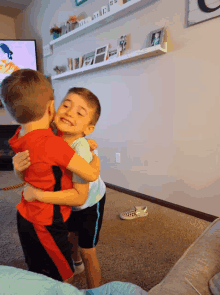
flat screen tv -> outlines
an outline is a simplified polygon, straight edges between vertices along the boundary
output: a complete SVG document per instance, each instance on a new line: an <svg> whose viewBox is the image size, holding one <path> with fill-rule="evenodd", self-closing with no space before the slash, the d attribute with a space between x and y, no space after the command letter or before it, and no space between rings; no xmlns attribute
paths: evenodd
<svg viewBox="0 0 220 295"><path fill-rule="evenodd" d="M13 72L19 69L27 68L35 70L37 70L37 66L36 45L36 41L34 40L6 40L0 39L0 87L4 78L8 76Z"/></svg>

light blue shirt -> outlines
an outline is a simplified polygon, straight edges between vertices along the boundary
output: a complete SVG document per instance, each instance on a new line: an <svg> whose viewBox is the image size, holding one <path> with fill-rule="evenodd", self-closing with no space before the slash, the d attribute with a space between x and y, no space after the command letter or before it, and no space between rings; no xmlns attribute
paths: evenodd
<svg viewBox="0 0 220 295"><path fill-rule="evenodd" d="M89 183L89 191L87 199L85 203L81 206L72 207L72 210L75 211L81 210L87 208L87 207L91 207L101 200L104 195L106 191L106 187L99 174L98 180ZM90 150L90 147L87 141L84 137L82 137L77 139L70 145L76 152L79 155L89 163L91 162L93 158L92 154ZM80 183L87 183L86 181L81 178L77 175L73 173L72 180L73 182ZM96 155L96 151L92 151L95 153Z"/></svg>

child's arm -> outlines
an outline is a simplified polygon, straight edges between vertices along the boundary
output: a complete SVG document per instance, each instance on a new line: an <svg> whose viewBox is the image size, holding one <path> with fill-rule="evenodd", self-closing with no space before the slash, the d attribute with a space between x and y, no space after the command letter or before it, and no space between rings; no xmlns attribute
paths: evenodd
<svg viewBox="0 0 220 295"><path fill-rule="evenodd" d="M98 177L100 173L100 162L98 157L92 152L93 158L93 160L89 163L76 153L74 155L66 168L67 169L81 177L83 179L89 182L91 182L95 181Z"/></svg>
<svg viewBox="0 0 220 295"><path fill-rule="evenodd" d="M72 189L54 192L52 191L44 191L40 189L36 188L29 184L25 186L24 191L24 197L26 201L30 202L36 200L40 201L41 202L55 204L59 205L78 206L82 206L85 202L88 196L89 188L89 183L81 184L83 183L74 183L74 188Z"/></svg>
<svg viewBox="0 0 220 295"><path fill-rule="evenodd" d="M89 163L76 153L74 155L69 163L67 167L67 169L74 173L78 175L85 180L89 182L95 181L98 177L100 173L100 162L98 157L92 152L93 156L93 160ZM24 180L22 171L26 169L30 166L30 162L29 153L28 151L23 151L25 152L18 153L13 157L13 161L15 174L19 179ZM20 162L24 161L22 162L24 162L22 166L18 166ZM20 171L16 168L20 167ZM17 162L14 161L17 160Z"/></svg>
<svg viewBox="0 0 220 295"><path fill-rule="evenodd" d="M89 183L74 183L74 188L72 189L61 191L53 192L40 190L29 184L24 187L24 197L26 201L30 202L36 200L47 203L62 205L76 206L80 206L84 204L88 196L89 187ZM13 158L13 162L15 174L24 182L24 176L23 174L30 165L30 159L28 151L17 153Z"/></svg>

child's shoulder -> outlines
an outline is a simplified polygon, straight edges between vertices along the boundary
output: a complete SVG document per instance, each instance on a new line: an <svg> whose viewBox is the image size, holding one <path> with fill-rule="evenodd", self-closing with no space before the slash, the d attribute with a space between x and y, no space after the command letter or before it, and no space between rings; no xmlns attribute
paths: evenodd
<svg viewBox="0 0 220 295"><path fill-rule="evenodd" d="M90 150L90 147L86 139L82 137L77 139L70 145L76 152L78 154L82 157L86 159L88 159L88 161L91 161L92 159L92 154Z"/></svg>
<svg viewBox="0 0 220 295"><path fill-rule="evenodd" d="M90 152L90 147L87 140L83 137L81 137L77 139L71 144L71 147L76 148L76 147L81 148L88 149Z"/></svg>

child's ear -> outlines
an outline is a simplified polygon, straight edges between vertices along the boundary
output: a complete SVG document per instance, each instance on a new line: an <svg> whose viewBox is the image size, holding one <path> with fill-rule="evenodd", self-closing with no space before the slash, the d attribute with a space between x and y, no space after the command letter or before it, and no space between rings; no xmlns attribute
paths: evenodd
<svg viewBox="0 0 220 295"><path fill-rule="evenodd" d="M85 131L84 132L85 135L89 135L90 134L94 131L95 127L94 125L89 125Z"/></svg>
<svg viewBox="0 0 220 295"><path fill-rule="evenodd" d="M50 115L53 116L54 116L55 112L54 100L50 100L49 102L48 109Z"/></svg>

